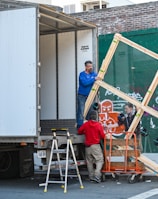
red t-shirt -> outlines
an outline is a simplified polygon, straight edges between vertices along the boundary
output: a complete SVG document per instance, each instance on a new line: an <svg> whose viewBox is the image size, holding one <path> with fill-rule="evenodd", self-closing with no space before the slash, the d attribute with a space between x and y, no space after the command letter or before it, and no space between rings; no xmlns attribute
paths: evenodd
<svg viewBox="0 0 158 199"><path fill-rule="evenodd" d="M101 139L104 139L105 135L104 130L100 123L96 121L90 120L86 122L78 129L78 134L84 134L85 136L85 144L86 146L90 146L94 144L99 144Z"/></svg>

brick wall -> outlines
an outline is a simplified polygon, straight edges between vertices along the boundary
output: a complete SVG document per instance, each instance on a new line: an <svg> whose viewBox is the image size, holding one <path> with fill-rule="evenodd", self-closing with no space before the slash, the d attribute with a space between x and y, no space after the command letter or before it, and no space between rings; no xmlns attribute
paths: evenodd
<svg viewBox="0 0 158 199"><path fill-rule="evenodd" d="M88 22L90 22L95 23L98 27L98 33L101 34L106 34L118 32L127 32L135 30L141 30L150 28L154 28L158 27L158 0L157 2L153 2L140 4L124 6L118 7L108 8L100 10L92 10L87 12L77 13L73 14L74 17L82 19Z"/></svg>

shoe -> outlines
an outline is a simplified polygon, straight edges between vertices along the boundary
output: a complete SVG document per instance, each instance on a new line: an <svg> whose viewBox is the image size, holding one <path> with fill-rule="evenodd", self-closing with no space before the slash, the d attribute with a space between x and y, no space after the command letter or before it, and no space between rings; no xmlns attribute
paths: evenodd
<svg viewBox="0 0 158 199"><path fill-rule="evenodd" d="M89 182L94 182L94 179L92 178L88 179L91 181Z"/></svg>
<svg viewBox="0 0 158 199"><path fill-rule="evenodd" d="M93 180L93 181L97 183L101 183L101 179L99 177L95 176Z"/></svg>

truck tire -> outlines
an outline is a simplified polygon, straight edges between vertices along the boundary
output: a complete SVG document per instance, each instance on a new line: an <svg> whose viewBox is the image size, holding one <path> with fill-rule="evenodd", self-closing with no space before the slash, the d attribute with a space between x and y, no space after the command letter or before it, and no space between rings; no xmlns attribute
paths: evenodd
<svg viewBox="0 0 158 199"><path fill-rule="evenodd" d="M1 151L0 154L0 178L3 179L8 178L12 178L19 177L19 155L18 151Z"/></svg>

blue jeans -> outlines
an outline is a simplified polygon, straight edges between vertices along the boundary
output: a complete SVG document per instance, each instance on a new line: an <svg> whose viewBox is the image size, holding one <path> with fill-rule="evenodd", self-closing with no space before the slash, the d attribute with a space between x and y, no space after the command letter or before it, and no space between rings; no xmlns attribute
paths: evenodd
<svg viewBox="0 0 158 199"><path fill-rule="evenodd" d="M81 95L79 94L77 98L77 117L76 115L77 121L77 128L78 128L83 124L84 120L84 115L83 117L84 113L85 103L87 99L87 96ZM89 118L89 112L90 112L92 108L91 107L86 117L86 120L90 119Z"/></svg>

